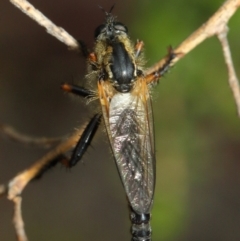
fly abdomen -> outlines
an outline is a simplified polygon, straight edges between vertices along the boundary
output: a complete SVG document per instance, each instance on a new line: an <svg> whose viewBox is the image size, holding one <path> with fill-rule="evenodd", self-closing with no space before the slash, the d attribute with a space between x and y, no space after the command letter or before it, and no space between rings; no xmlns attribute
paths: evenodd
<svg viewBox="0 0 240 241"><path fill-rule="evenodd" d="M135 76L135 67L132 60L129 55L124 46L122 42L113 42L112 44L111 42L112 50L112 63L110 66L112 72L114 84L114 86L119 92L124 93L129 92L132 88L132 83L134 80Z"/></svg>
<svg viewBox="0 0 240 241"><path fill-rule="evenodd" d="M142 213L143 214L138 214L133 211L131 214L132 228L131 233L132 231L132 241L151 241L151 232L152 234L150 223L150 214L146 214Z"/></svg>

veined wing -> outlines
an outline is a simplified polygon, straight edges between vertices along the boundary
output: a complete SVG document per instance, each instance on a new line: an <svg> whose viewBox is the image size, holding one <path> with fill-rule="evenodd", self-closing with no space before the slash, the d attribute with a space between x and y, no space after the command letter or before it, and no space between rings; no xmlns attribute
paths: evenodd
<svg viewBox="0 0 240 241"><path fill-rule="evenodd" d="M102 105L105 122L107 128L110 141L120 176L126 192L130 204L134 211L138 213L149 213L151 208L153 198L155 182L155 160L154 147L153 126L151 102L147 86L144 88L139 88L142 90L129 93L117 93L113 95L107 107Z"/></svg>

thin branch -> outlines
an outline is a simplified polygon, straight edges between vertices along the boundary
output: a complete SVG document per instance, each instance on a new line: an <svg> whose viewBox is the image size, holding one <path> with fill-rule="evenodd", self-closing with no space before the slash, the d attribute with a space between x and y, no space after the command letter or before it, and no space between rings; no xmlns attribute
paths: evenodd
<svg viewBox="0 0 240 241"><path fill-rule="evenodd" d="M71 50L75 50L79 51L79 45L77 40L76 40L62 28L57 26L50 20L46 17L38 10L32 5L28 2L24 0L10 0L11 3L17 7L24 13L35 21L46 29L48 33L52 35L58 39L60 41L66 44Z"/></svg>
<svg viewBox="0 0 240 241"><path fill-rule="evenodd" d="M173 65L182 58L194 48L206 39L213 36L213 35L217 35L225 29L229 20L231 17L233 15L240 5L240 0L227 0L215 13L211 18L192 34L177 47L174 51L177 55L172 62L172 66ZM159 67L163 65L166 61L167 57L165 57L153 66L146 71L146 74L153 72L154 72L159 69Z"/></svg>
<svg viewBox="0 0 240 241"><path fill-rule="evenodd" d="M49 138L43 137L39 138L33 137L28 136L21 133L20 133L12 127L8 125L2 124L0 124L0 132L9 138L15 141L28 145L34 146L49 147L53 145L55 145L64 139L63 137Z"/></svg>
<svg viewBox="0 0 240 241"><path fill-rule="evenodd" d="M8 199L14 202L14 209L13 222L17 238L18 241L28 241L28 239L24 229L24 223L22 217L21 207L21 203L22 199L20 195L28 183L33 179L41 175L43 169L45 172L45 167L49 165L52 161L58 157L63 153L65 153L74 147L79 138L82 134L84 128L80 128L79 130L75 131L73 135L71 136L65 141L60 144L52 150L50 151L44 156L38 160L29 168L15 176L12 180L9 181L8 185L0 185L0 196L7 195Z"/></svg>
<svg viewBox="0 0 240 241"><path fill-rule="evenodd" d="M234 70L234 65L232 60L231 53L228 41L227 36L228 29L226 28L225 30L218 34L218 38L222 46L223 54L224 54L225 62L227 66L228 70L228 76L229 85L232 91L237 107L238 116L240 117L240 90L239 81L236 75L235 68Z"/></svg>
<svg viewBox="0 0 240 241"><path fill-rule="evenodd" d="M229 84L233 93L234 98L237 108L238 115L240 118L240 91L239 82L236 75L233 64L230 50L227 39L227 28L228 30L227 23L231 17L240 6L240 0L229 0L224 3L212 17L184 41L173 51L176 53L176 57L173 59L172 64L173 65L182 58L189 52L198 45L206 39L215 35L218 37L222 45L223 52L228 70L229 76ZM162 66L167 62L168 56L167 56L161 60L156 64L152 67L147 70L146 74L154 72L158 70Z"/></svg>
<svg viewBox="0 0 240 241"><path fill-rule="evenodd" d="M65 141L58 145L57 147L50 151L45 155L34 163L31 167L20 173L9 182L8 187L8 198L11 200L18 195L20 195L27 184L33 179L38 176L41 171L44 167L49 165L50 162L62 154L65 153L74 147L76 144L83 131L83 128L79 129L74 134Z"/></svg>
<svg viewBox="0 0 240 241"><path fill-rule="evenodd" d="M14 210L13 221L13 225L14 225L17 238L18 241L28 241L28 239L25 232L24 227L24 223L23 221L21 208L22 198L19 196L15 196L12 201L14 202Z"/></svg>
<svg viewBox="0 0 240 241"><path fill-rule="evenodd" d="M32 179L36 178L44 167L48 165L52 162L52 160L56 158L63 153L68 151L75 146L76 143L83 131L83 127L74 133L71 137L64 142L58 145L57 147L50 151L44 156L38 160L29 168L19 174L9 181L7 188L5 185L0 185L0 195L6 194L8 197L8 199L14 202L14 209L13 222L18 241L28 241L24 228L24 223L22 218L21 205L21 201L22 199L20 195L26 186Z"/></svg>

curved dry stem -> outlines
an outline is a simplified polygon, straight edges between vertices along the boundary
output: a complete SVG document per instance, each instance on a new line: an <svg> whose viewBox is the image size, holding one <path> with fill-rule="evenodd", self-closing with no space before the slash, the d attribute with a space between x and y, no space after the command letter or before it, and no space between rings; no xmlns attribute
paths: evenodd
<svg viewBox="0 0 240 241"><path fill-rule="evenodd" d="M232 91L237 107L238 116L240 117L240 90L239 81L237 77L232 59L230 48L227 37L227 33L228 31L227 26L224 32L223 30L222 32L218 34L218 38L222 46L222 48L226 65L227 65L228 71L228 77L229 85Z"/></svg>
<svg viewBox="0 0 240 241"><path fill-rule="evenodd" d="M233 15L240 5L240 0L227 0L215 13L211 18L198 29L193 33L177 47L174 51L176 53L176 57L174 58L172 62L172 66L178 61L182 58L194 48L206 39L213 36L213 35L217 35L225 30L226 27L228 22L232 15ZM148 74L156 71L162 66L163 66L167 59L167 56L161 60L153 66L148 69L147 68L146 74Z"/></svg>
<svg viewBox="0 0 240 241"><path fill-rule="evenodd" d="M8 125L2 124L0 124L0 133L1 131L4 135L13 140L21 143L27 145L42 147L50 147L53 145L55 145L64 139L64 137L49 138L43 137L39 138L33 137L28 136L21 133L20 133L12 127Z"/></svg>
<svg viewBox="0 0 240 241"><path fill-rule="evenodd" d="M35 21L42 26L47 30L47 32L55 37L60 41L64 43L72 50L76 50L78 51L80 47L79 46L78 41L75 39L62 28L57 26L50 20L45 16L31 4L27 1L23 0L10 0L11 3L17 7L24 13Z"/></svg>
<svg viewBox="0 0 240 241"><path fill-rule="evenodd" d="M212 17L204 24L192 34L175 49L174 52L176 55L171 64L172 66L194 48L206 39L215 35L218 37L222 45L222 48L228 70L229 78L229 84L232 91L237 108L238 115L240 118L240 88L238 79L235 72L231 56L229 45L227 39L227 28L228 30L227 23L231 17L240 6L240 0L229 0L224 3ZM168 55L161 60L152 67L146 70L146 74L152 73L156 71L167 62Z"/></svg>
<svg viewBox="0 0 240 241"><path fill-rule="evenodd" d="M45 155L34 163L31 167L20 173L11 180L10 181L8 185L8 199L13 200L14 197L21 194L26 185L33 179L37 176L38 176L40 171L46 166L54 159L58 157L60 155L67 152L68 151L73 148L81 135L83 131L83 127L82 129L77 130L74 134L65 141L58 145L57 147L50 151Z"/></svg>
<svg viewBox="0 0 240 241"><path fill-rule="evenodd" d="M13 225L14 225L17 238L18 241L28 241L28 239L24 229L24 221L23 221L21 208L22 198L19 196L17 196L12 199L12 200L14 203L14 210L13 221Z"/></svg>
<svg viewBox="0 0 240 241"><path fill-rule="evenodd" d="M14 209L13 222L17 238L18 241L28 241L28 239L24 229L24 225L21 208L21 203L22 199L20 195L28 183L37 176L38 176L42 169L50 163L56 158L60 155L68 151L75 146L75 145L82 133L84 128L78 130L65 141L57 146L57 147L50 151L44 156L38 160L29 168L19 174L9 181L7 188L5 185L0 185L0 195L6 194L8 197L8 199L14 202Z"/></svg>

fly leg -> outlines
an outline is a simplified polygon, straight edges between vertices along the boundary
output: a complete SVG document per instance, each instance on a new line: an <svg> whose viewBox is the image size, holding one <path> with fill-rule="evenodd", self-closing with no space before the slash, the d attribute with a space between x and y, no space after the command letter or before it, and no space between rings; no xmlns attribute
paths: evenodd
<svg viewBox="0 0 240 241"><path fill-rule="evenodd" d="M91 119L87 126L86 127L77 144L74 149L71 157L68 164L68 167L71 167L77 164L78 160L79 162L80 160L86 151L92 140L99 126L101 118L101 114L95 114Z"/></svg>
<svg viewBox="0 0 240 241"><path fill-rule="evenodd" d="M87 46L84 41L80 40L78 40L79 46L80 44L82 56L86 59L92 68L92 70L96 70L99 69L99 66L98 66L96 54L94 52L90 52Z"/></svg>
<svg viewBox="0 0 240 241"><path fill-rule="evenodd" d="M89 49L87 47L86 43L84 41L80 40L78 40L79 46L80 44L82 56L86 59L88 58L89 54Z"/></svg>
<svg viewBox="0 0 240 241"><path fill-rule="evenodd" d="M92 139L97 130L100 123L101 118L101 114L95 114L91 119L82 134L74 150L70 159L66 165L69 167L71 167L77 164L77 163L82 157L86 151L91 142ZM64 91L72 93L81 96L81 97L90 98L94 96L94 92L90 90L83 87L77 86L78 85L64 83L60 86ZM95 54L96 53L91 53L88 49L86 45L83 41L79 41L80 47L81 45L82 54L88 61L93 70L96 70L98 67L97 62L97 58Z"/></svg>
<svg viewBox="0 0 240 241"><path fill-rule="evenodd" d="M61 85L62 90L66 91L64 92L69 92L80 96L82 97L89 98L93 96L94 94L94 92L90 90L83 87L77 86L79 85L65 83Z"/></svg>
<svg viewBox="0 0 240 241"><path fill-rule="evenodd" d="M90 98L90 97L94 96L94 92L90 90L80 86L72 84L65 83L61 85L62 90L78 95L82 97ZM95 54L96 53L90 53L86 46L84 42L80 41L79 42L79 43L81 46L82 53L83 55L88 61L93 70L96 70L97 66L97 58Z"/></svg>
<svg viewBox="0 0 240 241"><path fill-rule="evenodd" d="M172 47L170 46L168 49L168 54L164 63L155 70L154 71L149 73L145 76L146 82L148 84L152 84L157 83L160 78L168 71L171 66L171 64L173 60L176 56L176 53L174 52Z"/></svg>
<svg viewBox="0 0 240 241"><path fill-rule="evenodd" d="M84 130L78 142L73 151L72 155L70 159L66 165L69 167L75 166L77 163L82 157L86 151L91 142L91 141L95 134L99 126L101 118L101 114L95 114L91 119ZM64 83L66 84L62 84L61 88L65 91L87 98L91 98L93 96L93 92L92 91L82 87L77 86L77 85L70 84Z"/></svg>

